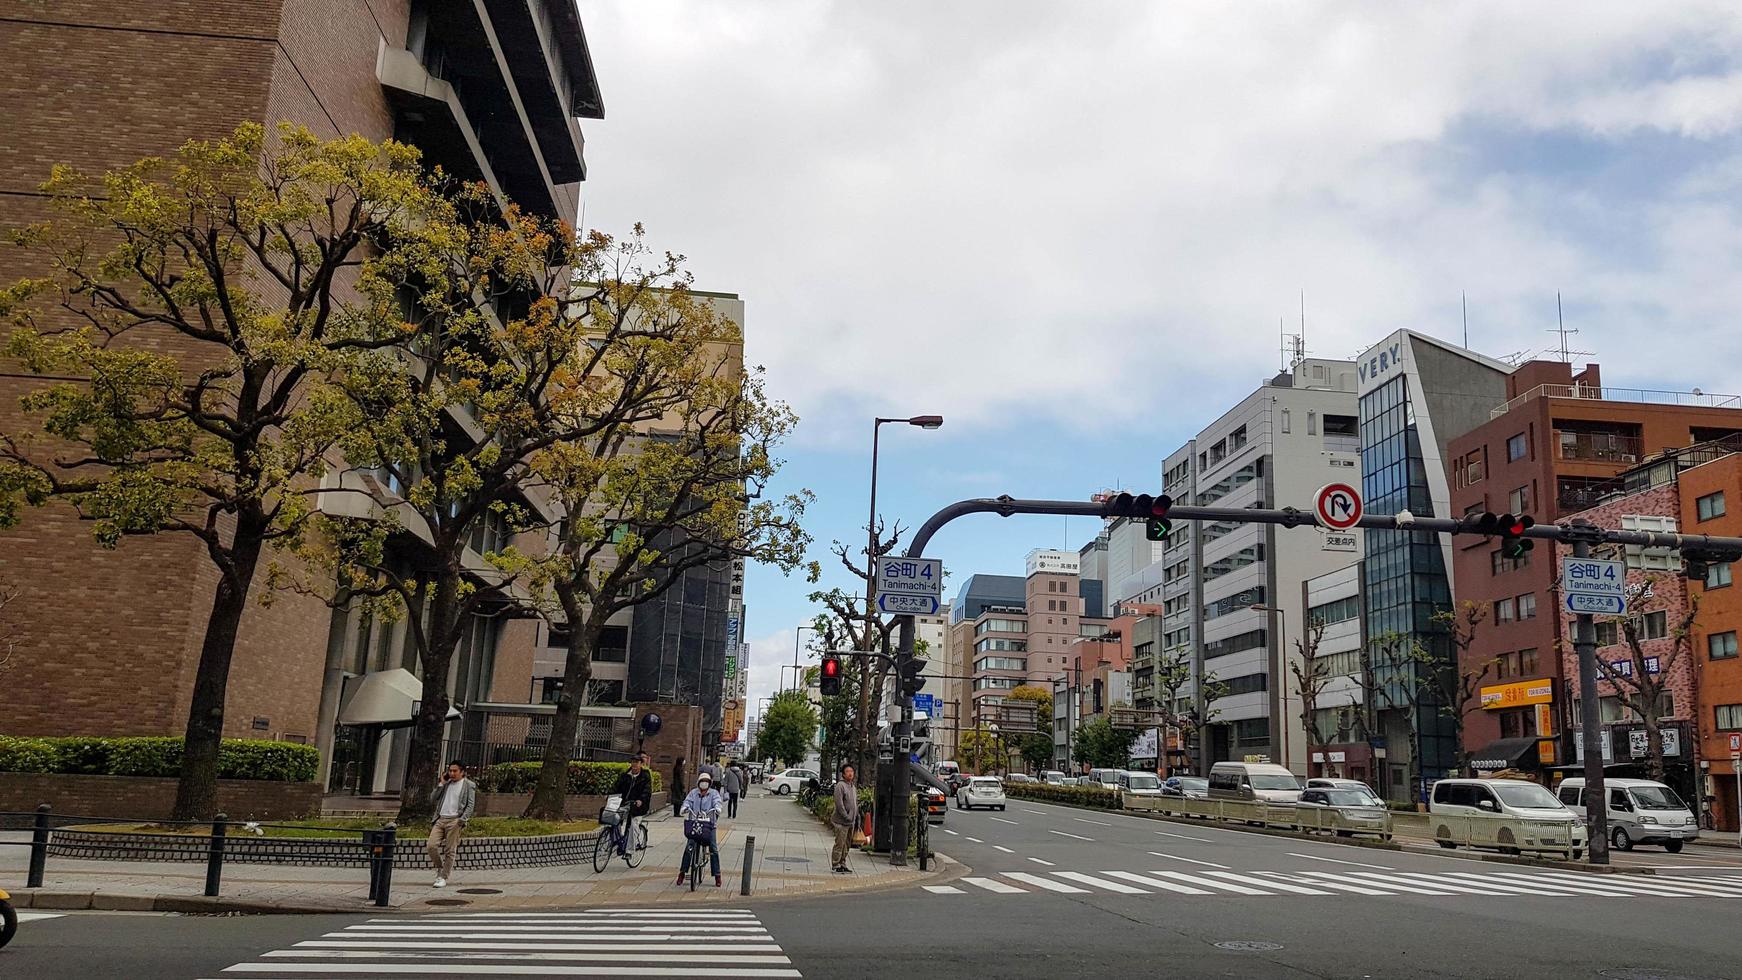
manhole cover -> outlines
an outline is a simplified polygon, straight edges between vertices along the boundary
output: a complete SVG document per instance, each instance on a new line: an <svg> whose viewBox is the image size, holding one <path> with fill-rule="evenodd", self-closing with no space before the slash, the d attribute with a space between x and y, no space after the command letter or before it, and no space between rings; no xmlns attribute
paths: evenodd
<svg viewBox="0 0 1742 980"><path fill-rule="evenodd" d="M810 863L810 859L802 857L792 856L783 856L767 855L764 859L771 862L788 863Z"/></svg>
<svg viewBox="0 0 1742 980"><path fill-rule="evenodd" d="M502 894L503 890L490 888L464 888L457 890L459 894L476 895L489 895Z"/></svg>
<svg viewBox="0 0 1742 980"><path fill-rule="evenodd" d="M1280 944L1262 941L1236 940L1217 942L1213 944L1216 948L1233 951L1270 951L1279 950L1284 947Z"/></svg>
<svg viewBox="0 0 1742 980"><path fill-rule="evenodd" d="M430 899L425 902L426 905L444 907L465 906L470 904L469 901L461 899Z"/></svg>

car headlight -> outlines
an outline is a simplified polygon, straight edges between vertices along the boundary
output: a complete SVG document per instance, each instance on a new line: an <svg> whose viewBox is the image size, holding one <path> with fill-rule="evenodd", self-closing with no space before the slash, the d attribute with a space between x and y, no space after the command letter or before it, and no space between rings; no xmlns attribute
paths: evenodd
<svg viewBox="0 0 1742 980"><path fill-rule="evenodd" d="M1655 825L1658 824L1657 818L1647 815L1641 817L1641 824Z"/></svg>

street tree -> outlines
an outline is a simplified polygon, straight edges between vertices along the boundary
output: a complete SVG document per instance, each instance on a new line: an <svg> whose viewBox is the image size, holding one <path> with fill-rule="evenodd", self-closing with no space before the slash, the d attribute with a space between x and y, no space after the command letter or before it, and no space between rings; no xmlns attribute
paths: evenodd
<svg viewBox="0 0 1742 980"><path fill-rule="evenodd" d="M1443 714L1452 722L1456 751L1456 770L1461 773L1467 769L1470 755L1464 744L1463 733L1470 714L1480 709L1480 687L1495 667L1494 659L1473 663L1469 662L1469 651L1487 614L1487 604L1466 600L1451 608L1434 613L1431 619L1445 630L1453 650L1453 659L1426 661L1425 681L1430 685ZM1413 647L1411 653L1421 660L1420 647Z"/></svg>
<svg viewBox="0 0 1742 980"><path fill-rule="evenodd" d="M4 674L15 667L14 661L18 640L18 628L14 618L9 613L19 596L19 589L5 582L0 580L0 674Z"/></svg>
<svg viewBox="0 0 1742 980"><path fill-rule="evenodd" d="M888 657L893 654L893 635L899 621L895 616L885 616L866 606L861 588L856 584L852 589L834 588L812 591L806 599L825 610L819 619L827 649L850 656L851 673L856 675L857 704L852 717L851 757L863 775L873 773L877 758L876 706L881 704L890 672ZM895 551L904 532L900 524L888 525L879 520L865 544L855 548L837 540L829 548L837 563L849 573L857 584L865 582L871 562ZM813 582L821 578L821 568L812 569ZM884 656L867 656L867 650Z"/></svg>
<svg viewBox="0 0 1742 980"><path fill-rule="evenodd" d="M1047 689L1035 685L1024 684L1011 689L1006 696L1006 701L1030 702L1035 705L1037 722L1044 727L1050 729L1053 713L1053 696Z"/></svg>
<svg viewBox="0 0 1742 980"><path fill-rule="evenodd" d="M789 767L802 764L812 747L818 720L816 712L802 691L786 691L775 695L763 717L763 722L758 735L761 757L772 758Z"/></svg>
<svg viewBox="0 0 1742 980"><path fill-rule="evenodd" d="M1669 693L1674 670L1679 664L1692 661L1693 630L1698 617L1699 595L1689 592L1685 606L1668 627L1669 649L1660 655L1647 655L1641 629L1644 616L1656 610L1642 608L1632 609L1632 615L1618 618L1619 633L1626 650L1626 659L1612 662L1600 657L1594 659L1600 677L1612 686L1625 710L1639 718L1645 731L1647 776L1661 782L1665 774L1662 723L1666 713L1665 696ZM1654 580L1648 577L1646 585L1650 586ZM1647 595L1655 591L1647 587Z"/></svg>
<svg viewBox="0 0 1742 980"><path fill-rule="evenodd" d="M1130 762L1130 748L1138 733L1133 730L1115 728L1106 717L1098 717L1087 722L1078 728L1075 735L1077 757L1091 768L1127 769Z"/></svg>
<svg viewBox="0 0 1742 980"><path fill-rule="evenodd" d="M691 571L741 560L765 562L789 572L801 564L809 539L799 524L811 496L808 491L764 499L780 464L776 451L797 420L786 406L768 397L760 370L739 367L742 333L707 297L696 294L678 256L654 258L638 234L613 248L585 252L595 263L577 270L583 293L567 309L579 312L590 346L575 370L555 377L547 396L566 405L555 424L573 434L535 453L530 469L536 481L552 489L564 516L545 572L569 630L563 680L540 775L525 816L559 820L563 811L567 769L598 643L612 616L662 596Z"/></svg>
<svg viewBox="0 0 1742 980"><path fill-rule="evenodd" d="M1037 770L1049 768L1053 762L1055 746L1051 735L1045 732L1020 735L1017 740L1017 752L1030 768Z"/></svg>
<svg viewBox="0 0 1742 980"><path fill-rule="evenodd" d="M1314 618L1309 621L1302 637L1294 641L1300 658L1289 662L1289 668L1296 694L1301 704L1301 716L1306 737L1308 758L1311 759L1314 748L1324 745L1325 739L1318 726L1318 700L1332 678L1329 661L1319 656L1319 651L1327 625L1322 618Z"/></svg>
<svg viewBox="0 0 1742 980"><path fill-rule="evenodd" d="M1180 648L1162 655L1156 671L1156 683L1162 694L1160 709L1164 723L1179 736L1181 747L1201 742L1203 731L1218 720L1221 713L1215 702L1228 695L1229 686L1218 678L1214 671L1205 671L1202 683L1195 687L1189 704L1183 692L1192 683L1195 671L1190 648Z"/></svg>
<svg viewBox="0 0 1742 980"><path fill-rule="evenodd" d="M963 731L959 735L957 752L959 762L975 775L983 775L1002 767L1008 757L1003 739L993 726L980 725Z"/></svg>
<svg viewBox="0 0 1742 980"><path fill-rule="evenodd" d="M251 122L224 139L186 142L171 159L150 158L96 177L57 166L42 189L54 217L14 237L47 272L0 287L0 313L11 330L6 352L44 382L22 399L30 429L0 432L0 527L18 520L21 504L65 503L91 524L98 545L114 549L127 535L182 534L195 539L218 573L192 683L173 818L211 818L229 673L242 618L267 549L302 536L312 511L307 491L324 473L341 438L367 428L370 418L340 394L339 383L371 353L401 341L404 325L394 294L406 285L407 252L419 252L446 227L443 210L411 147L353 136L321 141L304 128L283 125L274 136Z"/></svg>

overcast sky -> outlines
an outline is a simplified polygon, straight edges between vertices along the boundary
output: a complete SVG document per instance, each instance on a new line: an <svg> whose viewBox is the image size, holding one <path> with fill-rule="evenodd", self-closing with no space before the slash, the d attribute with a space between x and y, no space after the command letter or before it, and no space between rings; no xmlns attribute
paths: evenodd
<svg viewBox="0 0 1742 980"><path fill-rule="evenodd" d="M1349 357L1399 326L1461 341L1460 294L1467 294L1469 345L1497 357L1552 348L1556 290L1562 291L1573 349L1594 352L1610 385L1742 392L1741 251L1742 24L1732 3L1121 3L580 0L608 116L587 126L586 225L615 231L643 220L656 244L687 254L701 286L744 296L750 357L803 418L783 479L819 492L811 524L820 555L832 538L863 537L871 416L941 413L942 431L885 431L879 509L912 525L954 498L1002 494L1080 498L1111 485L1154 487L1162 457L1277 369L1279 320L1297 328L1304 290L1307 345L1314 356ZM1028 548L1081 545L1093 522L985 517L951 526L936 542L955 581L975 572L1018 573ZM753 693L768 694L808 610L803 582L753 570L748 588Z"/></svg>

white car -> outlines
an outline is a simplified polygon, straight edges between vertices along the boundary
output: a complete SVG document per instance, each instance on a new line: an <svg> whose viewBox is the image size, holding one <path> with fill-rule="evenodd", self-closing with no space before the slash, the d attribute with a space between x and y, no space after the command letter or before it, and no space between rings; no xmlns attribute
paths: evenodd
<svg viewBox="0 0 1742 980"><path fill-rule="evenodd" d="M795 794L800 790L811 780L818 779L819 775L815 770L795 768L783 771L768 781L771 789L776 795L784 795Z"/></svg>
<svg viewBox="0 0 1742 980"><path fill-rule="evenodd" d="M986 776L977 776L971 778L958 789L956 796L957 808L970 810L978 806L985 806L1002 811L1006 808L1005 796L1000 782L996 777Z"/></svg>

